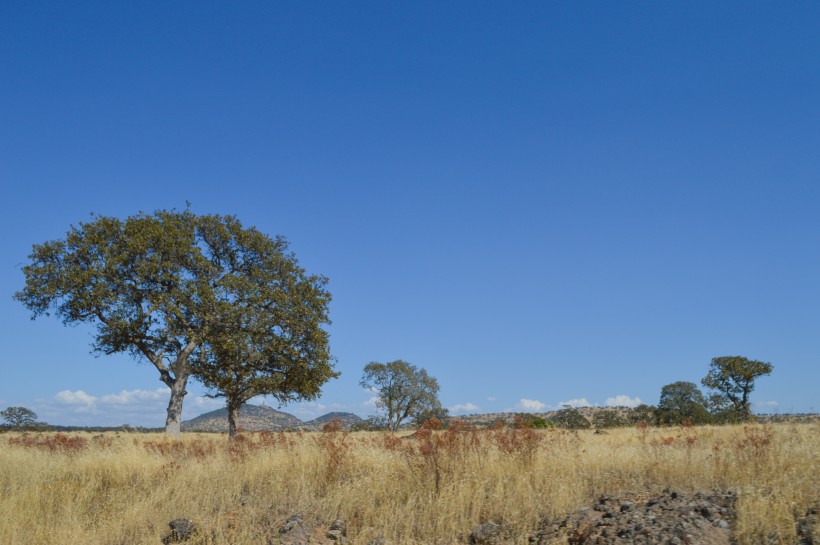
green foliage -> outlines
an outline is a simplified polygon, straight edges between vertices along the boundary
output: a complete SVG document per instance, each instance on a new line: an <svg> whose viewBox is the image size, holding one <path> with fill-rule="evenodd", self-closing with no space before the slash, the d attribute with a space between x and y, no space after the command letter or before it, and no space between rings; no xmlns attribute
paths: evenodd
<svg viewBox="0 0 820 545"><path fill-rule="evenodd" d="M637 425L641 424L646 425L656 425L658 421L657 409L653 406L646 404L641 404L633 408L627 413L627 423L631 425Z"/></svg>
<svg viewBox="0 0 820 545"><path fill-rule="evenodd" d="M272 239L256 230L243 228L238 221L219 218L202 218L200 227L204 238L211 246L214 266L226 272L212 292L208 314L213 320L196 358L191 361L192 373L214 392L212 397L225 397L229 413L237 411L244 402L258 395L271 395L280 402L315 399L319 395L321 386L339 374L333 371L327 333L322 326L329 323L328 308L331 296L325 289L327 281L324 277L306 275L293 255L287 252L287 243L282 239Z"/></svg>
<svg viewBox="0 0 820 545"><path fill-rule="evenodd" d="M558 411L549 418L551 422L558 427L568 429L587 429L591 427L591 423L581 413L577 408L565 406L565 408Z"/></svg>
<svg viewBox="0 0 820 545"><path fill-rule="evenodd" d="M749 420L749 415L737 410L727 397L719 393L712 393L707 400L707 406L712 418L712 423L717 424L735 424L744 422Z"/></svg>
<svg viewBox="0 0 820 545"><path fill-rule="evenodd" d="M694 383L679 381L662 387L659 404L657 410L659 423L676 425L686 421L696 424L706 424L711 422L711 417L706 407L707 402L702 393Z"/></svg>
<svg viewBox="0 0 820 545"><path fill-rule="evenodd" d="M554 427L553 423L539 416L528 413L517 413L515 416L516 423L520 423L519 427L523 426L524 427L536 429L546 429Z"/></svg>
<svg viewBox="0 0 820 545"><path fill-rule="evenodd" d="M330 300L323 277L305 275L281 237L271 238L252 228L245 228L232 216L196 215L187 210L140 213L124 220L95 215L91 222L72 226L64 239L34 245L29 264L23 268L27 284L15 297L31 310L33 318L55 312L65 324L88 323L97 327L92 350L101 354L127 353L137 358L147 358L159 372L160 380L171 389L166 431L178 434L182 403L194 358L201 380L219 393L229 393L228 380L238 385L229 394L235 399L251 392L269 393L280 399L316 396L320 384L335 375L330 367L326 333L320 327L328 322L326 309Z"/></svg>
<svg viewBox="0 0 820 545"><path fill-rule="evenodd" d="M402 360L386 363L372 362L366 365L360 383L363 388L376 392L379 397L376 403L376 407L386 412L385 428L396 431L402 422L410 418L419 424L423 423L426 416L439 413L443 410L438 398L439 386L438 381L433 377L429 376L425 369L420 369Z"/></svg>
<svg viewBox="0 0 820 545"><path fill-rule="evenodd" d="M628 424L627 420L621 416L617 410L611 409L603 409L595 413L592 418L592 425L596 428L600 429L605 428L610 428L623 427Z"/></svg>
<svg viewBox="0 0 820 545"><path fill-rule="evenodd" d="M0 411L0 416L6 421L8 425L16 429L20 429L29 428L36 425L37 415L35 412L25 407L13 406Z"/></svg>
<svg viewBox="0 0 820 545"><path fill-rule="evenodd" d="M751 416L749 396L754 389L757 378L771 374L773 367L771 363L748 359L740 356L713 357L707 375L702 379L702 383L705 387L715 390L726 399L731 406L731 412L745 419Z"/></svg>

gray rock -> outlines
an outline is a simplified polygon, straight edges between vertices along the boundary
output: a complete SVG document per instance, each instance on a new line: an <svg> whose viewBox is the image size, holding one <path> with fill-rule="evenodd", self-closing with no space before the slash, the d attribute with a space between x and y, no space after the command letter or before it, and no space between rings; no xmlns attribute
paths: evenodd
<svg viewBox="0 0 820 545"><path fill-rule="evenodd" d="M304 523L302 515L296 515L290 516L279 530L279 543L282 545L306 545L310 544L310 531ZM274 545L273 541L269 540L269 545Z"/></svg>
<svg viewBox="0 0 820 545"><path fill-rule="evenodd" d="M171 532L161 540L164 545L186 541L197 531L194 523L187 519L175 519L169 522L169 527L171 528Z"/></svg>
<svg viewBox="0 0 820 545"><path fill-rule="evenodd" d="M469 543L472 545L495 545L499 543L501 539L501 534L502 526L494 522L488 522L475 527L470 534L469 539Z"/></svg>
<svg viewBox="0 0 820 545"><path fill-rule="evenodd" d="M336 519L331 525L327 533L326 532L326 537L332 540L340 545L346 545L348 541L346 535L346 524L340 519Z"/></svg>

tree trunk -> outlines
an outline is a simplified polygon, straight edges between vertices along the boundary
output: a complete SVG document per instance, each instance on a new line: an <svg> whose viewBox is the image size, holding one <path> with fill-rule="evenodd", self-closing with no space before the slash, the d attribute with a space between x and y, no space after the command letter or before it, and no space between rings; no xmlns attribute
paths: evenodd
<svg viewBox="0 0 820 545"><path fill-rule="evenodd" d="M229 439L233 439L237 436L236 416L237 418L238 407L228 403L227 407L228 413L229 435Z"/></svg>
<svg viewBox="0 0 820 545"><path fill-rule="evenodd" d="M167 410L167 415L165 429L166 435L179 438L181 429L181 420L184 396L187 394L186 388L188 377L186 372L176 376L173 382L170 386L171 394Z"/></svg>

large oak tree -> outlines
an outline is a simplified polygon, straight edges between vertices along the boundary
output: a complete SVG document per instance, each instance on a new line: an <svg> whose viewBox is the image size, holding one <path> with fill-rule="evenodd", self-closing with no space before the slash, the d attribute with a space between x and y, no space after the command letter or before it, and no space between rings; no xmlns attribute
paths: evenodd
<svg viewBox="0 0 820 545"><path fill-rule="evenodd" d="M32 311L32 318L54 312L67 324L88 323L97 327L92 349L101 354L127 353L137 358L146 358L158 371L160 380L171 389L166 421L166 433L178 436L186 386L191 374L190 360L199 356L203 343L219 323L219 307L225 300L225 294L238 286L240 277L250 283L257 279L255 265L240 267L236 260L236 251L246 237L265 238L269 241L267 248L253 257L258 265L282 272L284 263L296 261L282 237L270 239L253 228L244 228L235 217L214 215L198 216L187 210L140 213L124 220L95 215L90 222L71 227L65 238L33 246L30 263L23 268L26 286L14 296ZM270 310L292 303L284 292L279 299L268 301L265 308Z"/></svg>

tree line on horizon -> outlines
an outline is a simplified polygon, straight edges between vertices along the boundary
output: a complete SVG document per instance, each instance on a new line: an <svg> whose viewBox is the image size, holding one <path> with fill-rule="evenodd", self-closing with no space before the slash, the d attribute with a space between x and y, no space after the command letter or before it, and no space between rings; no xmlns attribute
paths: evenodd
<svg viewBox="0 0 820 545"><path fill-rule="evenodd" d="M31 311L32 319L53 313L66 325L89 324L96 328L91 350L97 354L124 353L150 362L169 391L165 432L173 437L180 434L182 408L188 380L194 377L210 390L209 396L225 398L231 438L237 434L237 413L242 404L259 395L269 395L281 403L317 399L325 382L339 376L330 353L328 332L330 295L326 277L305 273L283 236L271 237L252 227L246 228L234 216L196 215L187 208L183 211L161 210L148 214L140 212L123 220L94 214L91 221L71 227L64 238L34 245L24 270L25 286L13 296ZM771 373L772 365L738 356L715 358L702 384L715 392L706 399L693 383L678 382L663 387L659 406L653 409L657 423L673 423L688 419L697 423L744 420L751 416L749 397L757 378ZM419 424L432 419L446 421L448 415L438 399L439 383L424 370L400 360L386 363L372 362L365 366L360 385L378 394L377 406L384 414L371 422L374 426L396 431L407 420ZM19 407L10 407L1 414L14 428L31 424Z"/></svg>

